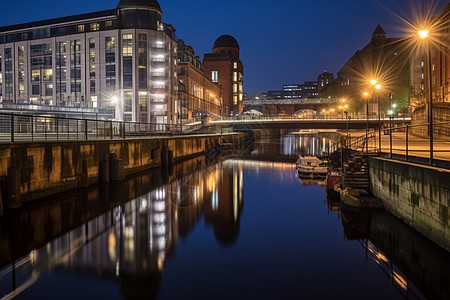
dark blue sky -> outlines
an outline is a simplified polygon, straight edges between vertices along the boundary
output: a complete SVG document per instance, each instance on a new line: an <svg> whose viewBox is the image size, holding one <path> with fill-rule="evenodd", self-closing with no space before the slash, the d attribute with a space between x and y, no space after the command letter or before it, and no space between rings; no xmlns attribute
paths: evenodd
<svg viewBox="0 0 450 300"><path fill-rule="evenodd" d="M174 25L177 30L177 36L193 47L197 54L202 58L204 53L209 53L216 38L223 34L233 35L238 41L241 48L241 59L244 65L244 91L250 94L257 90L262 91L281 89L283 84L294 83L302 83L309 80L316 80L317 76L324 68L335 74L356 51L364 47L370 40L372 32L379 23L383 26L388 36L397 36L399 19L392 12L408 15L411 10L409 3L429 3L433 0L308 0L236 0L218 1L204 0L182 1L159 0L163 13L163 21ZM72 1L50 0L1 0L0 5L0 26L115 8L120 0L80 0ZM444 0L438 5L440 9L449 2Z"/></svg>

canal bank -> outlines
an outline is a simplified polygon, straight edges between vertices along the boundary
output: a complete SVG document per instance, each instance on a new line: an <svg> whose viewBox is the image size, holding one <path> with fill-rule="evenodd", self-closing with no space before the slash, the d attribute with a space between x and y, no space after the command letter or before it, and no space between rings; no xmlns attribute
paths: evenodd
<svg viewBox="0 0 450 300"><path fill-rule="evenodd" d="M3 209L20 207L22 203L77 188L86 187L94 183L124 180L126 176L153 168L161 167L166 168L176 162L203 154L208 151L220 152L225 144L227 149L238 150L243 149L248 143L248 133L231 133L227 134L196 135L187 137L167 137L143 139L100 141L49 142L41 143L16 143L0 145L0 178Z"/></svg>
<svg viewBox="0 0 450 300"><path fill-rule="evenodd" d="M449 186L450 178L450 170L422 165L375 157L369 159L369 169L371 186L371 190L374 195L383 201L384 205L387 210L448 251L450 251L450 239L449 216L450 192Z"/></svg>

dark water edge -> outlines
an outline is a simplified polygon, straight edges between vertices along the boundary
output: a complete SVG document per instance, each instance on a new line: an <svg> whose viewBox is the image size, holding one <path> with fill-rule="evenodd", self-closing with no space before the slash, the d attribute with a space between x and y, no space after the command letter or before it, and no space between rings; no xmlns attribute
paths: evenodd
<svg viewBox="0 0 450 300"><path fill-rule="evenodd" d="M258 154L287 149L285 155L321 148L320 143L313 147L303 140L312 137L285 136L260 143L271 150L264 151L256 147L254 160L230 160L214 163L202 157L176 165L173 170L155 170L132 177L122 184L114 184L75 191L26 205L20 210L10 211L0 219L0 297L23 299L139 299L143 298L170 299L324 299L328 298L347 299L450 299L450 254L383 210L372 211L343 208L336 199L327 198L321 182L298 180L293 164L258 160Z"/></svg>

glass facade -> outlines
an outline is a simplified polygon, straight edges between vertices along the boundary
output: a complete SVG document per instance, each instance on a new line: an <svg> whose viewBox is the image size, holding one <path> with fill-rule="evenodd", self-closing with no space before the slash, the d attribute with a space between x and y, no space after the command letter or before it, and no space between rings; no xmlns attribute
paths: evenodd
<svg viewBox="0 0 450 300"><path fill-rule="evenodd" d="M133 50L133 43L132 36L131 34L127 34L122 36L122 44L123 66L123 89L130 89L134 86L132 85L133 79L133 71L132 64L133 58L132 60Z"/></svg>
<svg viewBox="0 0 450 300"><path fill-rule="evenodd" d="M116 62L115 37L106 37L105 40L105 63L106 87L107 91L111 91L115 90L116 84Z"/></svg>
<svg viewBox="0 0 450 300"><path fill-rule="evenodd" d="M65 42L58 42L57 45L56 69L56 93L57 105L65 105L65 100L67 81L66 82L67 70L67 65L66 67L67 59L66 49L67 43Z"/></svg>

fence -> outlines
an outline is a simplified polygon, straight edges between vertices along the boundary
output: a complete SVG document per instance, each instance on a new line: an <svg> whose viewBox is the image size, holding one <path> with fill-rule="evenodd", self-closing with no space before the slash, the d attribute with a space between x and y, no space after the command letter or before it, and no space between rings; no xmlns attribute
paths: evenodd
<svg viewBox="0 0 450 300"><path fill-rule="evenodd" d="M431 139L427 136L430 131L430 125L426 123L402 126L394 126L390 121L389 125L378 130L371 130L366 134L356 138L345 137L339 142L332 144L326 152L330 153L348 148L372 154L376 153L381 156L404 161L438 166L446 168L450 168L450 121L433 123L433 134L435 138Z"/></svg>
<svg viewBox="0 0 450 300"><path fill-rule="evenodd" d="M57 141L123 139L130 138L182 134L181 126L168 124L145 123L123 122L107 120L97 120L68 118L49 116L40 116L21 114L14 114L0 113L0 142Z"/></svg>

